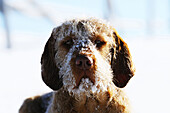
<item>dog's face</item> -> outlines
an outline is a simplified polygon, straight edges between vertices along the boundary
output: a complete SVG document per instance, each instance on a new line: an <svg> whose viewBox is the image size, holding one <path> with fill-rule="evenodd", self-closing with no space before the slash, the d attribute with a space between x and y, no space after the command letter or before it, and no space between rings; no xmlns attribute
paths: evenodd
<svg viewBox="0 0 170 113"><path fill-rule="evenodd" d="M133 76L134 72L133 66L130 55L129 50L125 42L121 39L113 28L107 24L101 21L94 19L89 19L85 20L74 20L68 21L64 23L60 26L56 28L54 28L50 38L46 44L44 52L42 56L42 77L45 83L52 89L57 90L62 87L66 90L70 92L70 94L78 94L83 93L90 94L105 91L110 87L114 87L113 83L118 87L124 87L132 76Z"/></svg>

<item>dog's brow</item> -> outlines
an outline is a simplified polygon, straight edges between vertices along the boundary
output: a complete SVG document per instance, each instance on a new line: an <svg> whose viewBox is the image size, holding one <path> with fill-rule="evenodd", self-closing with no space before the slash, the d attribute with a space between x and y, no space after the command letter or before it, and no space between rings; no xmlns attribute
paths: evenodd
<svg viewBox="0 0 170 113"><path fill-rule="evenodd" d="M106 37L101 35L97 35L99 36L96 36L96 40L99 40L106 41Z"/></svg>
<svg viewBox="0 0 170 113"><path fill-rule="evenodd" d="M75 37L75 35L67 35L69 36L64 36L62 39L62 41L64 41L72 39L76 38Z"/></svg>

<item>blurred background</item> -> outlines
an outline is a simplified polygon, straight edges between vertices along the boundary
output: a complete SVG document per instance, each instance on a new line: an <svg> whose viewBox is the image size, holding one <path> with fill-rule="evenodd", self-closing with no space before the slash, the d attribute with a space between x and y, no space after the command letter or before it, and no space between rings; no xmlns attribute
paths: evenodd
<svg viewBox="0 0 170 113"><path fill-rule="evenodd" d="M105 19L110 22L129 46L136 69L136 74L129 83L123 90L125 90L132 104L133 113L170 113L169 105L170 99L170 81L170 8L170 0L97 0L0 0L0 105L1 113L17 113L24 99L31 96L38 95L51 91L41 80L41 69L40 60L45 44L49 37L53 28L65 21L69 19L81 17L92 17Z"/></svg>

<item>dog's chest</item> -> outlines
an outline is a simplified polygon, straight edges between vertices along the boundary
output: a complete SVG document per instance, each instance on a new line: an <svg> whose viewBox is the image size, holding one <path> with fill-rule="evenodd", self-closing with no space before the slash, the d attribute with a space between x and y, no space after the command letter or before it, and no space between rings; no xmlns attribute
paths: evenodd
<svg viewBox="0 0 170 113"><path fill-rule="evenodd" d="M73 104L73 111L75 111L77 113L105 113L107 110L107 113L109 109L108 109L109 107L108 106L110 102L109 101L109 97L106 95L101 95L101 97L89 97L85 96L81 98L83 99L77 100L75 100Z"/></svg>
<svg viewBox="0 0 170 113"><path fill-rule="evenodd" d="M51 111L57 111L54 113L127 113L124 105L119 105L122 104L116 101L114 101L118 99L111 98L108 93L104 93L98 96L94 97L81 96L81 98L76 98L71 96L67 93L65 92L61 92L63 93L58 93L54 96L54 100L52 105L56 105L55 106L51 106L53 110Z"/></svg>

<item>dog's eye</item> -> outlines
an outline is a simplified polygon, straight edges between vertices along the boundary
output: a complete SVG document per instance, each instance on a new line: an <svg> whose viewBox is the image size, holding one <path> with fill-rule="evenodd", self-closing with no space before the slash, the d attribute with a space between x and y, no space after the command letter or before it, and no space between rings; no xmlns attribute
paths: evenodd
<svg viewBox="0 0 170 113"><path fill-rule="evenodd" d="M97 48L99 48L106 44L106 42L105 41L97 40L95 42Z"/></svg>
<svg viewBox="0 0 170 113"><path fill-rule="evenodd" d="M64 45L71 46L73 45L73 40L71 39L66 41L65 40Z"/></svg>
<svg viewBox="0 0 170 113"><path fill-rule="evenodd" d="M73 40L71 39L64 41L63 44L66 48L68 48L72 47L73 43Z"/></svg>

